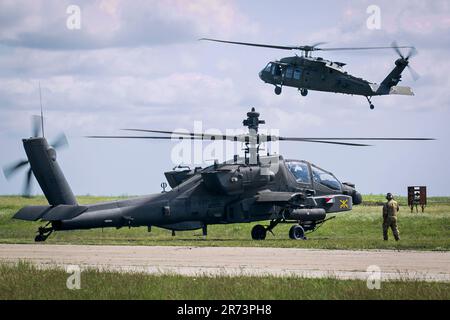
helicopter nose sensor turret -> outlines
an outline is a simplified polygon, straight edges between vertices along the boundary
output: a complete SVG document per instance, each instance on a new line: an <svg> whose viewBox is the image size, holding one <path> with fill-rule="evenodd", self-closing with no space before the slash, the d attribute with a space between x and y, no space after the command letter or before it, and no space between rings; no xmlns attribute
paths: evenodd
<svg viewBox="0 0 450 320"><path fill-rule="evenodd" d="M363 199L361 193L360 193L357 191L355 189L352 195L352 201L354 205L358 205L361 204Z"/></svg>
<svg viewBox="0 0 450 320"><path fill-rule="evenodd" d="M361 193L358 192L355 187L355 184L348 182L343 182L342 185L343 189L343 193L351 196L352 198L352 202L354 205L358 205L362 203L362 197Z"/></svg>
<svg viewBox="0 0 450 320"><path fill-rule="evenodd" d="M267 77L265 69L263 69L259 72L258 76L259 75L260 80L261 80L266 83L267 83Z"/></svg>

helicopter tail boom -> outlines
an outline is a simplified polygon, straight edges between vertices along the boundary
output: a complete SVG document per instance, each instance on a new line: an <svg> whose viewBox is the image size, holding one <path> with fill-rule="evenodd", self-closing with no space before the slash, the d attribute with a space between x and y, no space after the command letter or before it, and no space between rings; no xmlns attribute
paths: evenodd
<svg viewBox="0 0 450 320"><path fill-rule="evenodd" d="M398 84L401 80L401 75L407 64L397 64L394 68L386 77L381 83L377 93L382 94L390 94L390 89Z"/></svg>

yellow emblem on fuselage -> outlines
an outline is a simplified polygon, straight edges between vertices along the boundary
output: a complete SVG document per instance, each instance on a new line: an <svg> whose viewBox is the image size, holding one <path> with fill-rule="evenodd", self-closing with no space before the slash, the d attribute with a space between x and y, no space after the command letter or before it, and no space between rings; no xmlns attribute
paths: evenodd
<svg viewBox="0 0 450 320"><path fill-rule="evenodd" d="M340 200L341 204L340 203L340 208L349 208L348 201L348 199L344 199L346 200Z"/></svg>

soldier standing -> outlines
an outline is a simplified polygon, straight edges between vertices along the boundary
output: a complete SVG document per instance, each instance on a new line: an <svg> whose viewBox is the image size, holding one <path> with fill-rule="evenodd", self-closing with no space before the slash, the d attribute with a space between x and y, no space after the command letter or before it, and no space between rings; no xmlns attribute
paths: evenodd
<svg viewBox="0 0 450 320"><path fill-rule="evenodd" d="M397 223L397 214L399 210L399 205L394 199L393 195L391 193L387 193L386 197L387 201L383 207L383 239L388 241L388 229L391 228L395 239L397 242L399 239L399 233Z"/></svg>

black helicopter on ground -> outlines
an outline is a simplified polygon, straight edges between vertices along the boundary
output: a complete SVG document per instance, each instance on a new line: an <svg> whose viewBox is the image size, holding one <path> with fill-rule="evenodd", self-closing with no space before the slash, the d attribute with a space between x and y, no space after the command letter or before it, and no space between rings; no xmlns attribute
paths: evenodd
<svg viewBox="0 0 450 320"><path fill-rule="evenodd" d="M325 43L318 43L310 46L306 45L300 46L285 46L231 41L203 38L201 40L243 45L288 50L298 50L302 52L301 56L297 56L285 57L279 60L269 62L259 73L260 80L275 86L274 92L278 95L281 94L283 86L293 87L298 89L302 96L306 96L310 90L356 95L360 95L365 97L369 103L370 108L374 110L374 106L371 100L372 96L390 95L394 94L401 95L414 95L411 87L397 86L401 79L403 70L408 67L414 80L420 76L409 66L409 59L417 53L416 48L409 46L399 46L394 41L390 47L358 47L336 48L322 48L317 46ZM361 78L350 75L342 68L347 64L340 62L335 62L318 57L312 57L311 53L315 51L369 50L393 48L400 57L395 62L395 67L380 84L372 83ZM405 57L400 50L402 48L409 48L410 52Z"/></svg>
<svg viewBox="0 0 450 320"><path fill-rule="evenodd" d="M21 140L28 158L4 169L5 176L9 177L20 168L30 165L26 180L28 186L33 172L48 202L46 206L25 206L14 215L15 219L48 222L45 226L39 228L35 241L45 241L53 231L113 227L117 228L147 226L149 230L153 226L175 231L202 229L205 236L209 225L264 221L269 221L268 225L255 224L251 232L252 239L262 240L280 223L293 224L289 233L290 239L305 239L305 231L312 231L331 218L329 215L350 210L362 201L361 195L352 183L342 183L331 173L305 160L288 160L279 155L260 155L261 144L276 141L295 141L357 146L368 145L349 141L354 140L430 140L426 138L301 138L258 134L259 125L265 123L253 107L242 124L250 130L247 134L231 136L154 130L132 129L126 130L164 134L159 136L90 136L90 138L151 139L166 139L215 140L239 141L245 145L244 157L235 156L222 164L217 162L205 168L185 169L164 172L172 189L157 194L109 202L84 205L78 203L57 162L55 150L35 127L33 137ZM63 140L59 139L57 144L61 145Z"/></svg>

